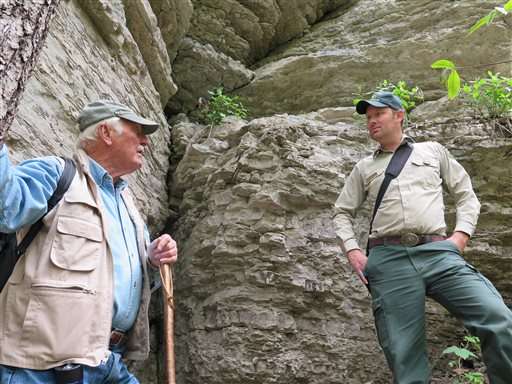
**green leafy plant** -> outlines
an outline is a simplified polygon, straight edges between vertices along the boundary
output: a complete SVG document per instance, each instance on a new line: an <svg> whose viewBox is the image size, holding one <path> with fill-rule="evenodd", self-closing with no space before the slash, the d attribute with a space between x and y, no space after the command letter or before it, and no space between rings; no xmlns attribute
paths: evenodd
<svg viewBox="0 0 512 384"><path fill-rule="evenodd" d="M443 80L445 83L448 93L448 98L451 100L458 96L461 88L461 81L460 76L457 70L455 65L451 60L441 59L431 64L431 68L435 69L439 69L443 70Z"/></svg>
<svg viewBox="0 0 512 384"><path fill-rule="evenodd" d="M387 80L383 80L378 86L378 89L382 91L389 91L400 98L405 109L409 113L418 105L422 103L424 99L422 90L416 86L409 86L406 81L401 80L394 84Z"/></svg>
<svg viewBox="0 0 512 384"><path fill-rule="evenodd" d="M382 80L376 87L374 91L366 94L357 98L353 99L353 104L356 105L360 100L365 98L365 96L370 96L374 93L380 91L388 91L392 93L400 98L405 109L408 114L418 105L422 103L424 99L422 90L419 87L410 85L406 81L400 80L396 84L388 80Z"/></svg>
<svg viewBox="0 0 512 384"><path fill-rule="evenodd" d="M440 59L431 64L431 69L439 69L443 71L442 80L444 83L448 92L448 99L454 99L459 95L461 87L461 81L459 73L457 70L457 66L451 61L446 59ZM470 35L484 26L491 24L498 15L501 14L506 15L512 11L512 0L510 0L501 7L496 7L485 16L480 19L468 29L468 35Z"/></svg>
<svg viewBox="0 0 512 384"><path fill-rule="evenodd" d="M484 384L484 377L482 373L478 372L467 372L463 374L463 379L462 383L475 384Z"/></svg>
<svg viewBox="0 0 512 384"><path fill-rule="evenodd" d="M243 104L238 96L230 96L225 94L222 86L208 92L210 96L207 107L205 109L203 116L207 124L213 127L214 126L220 124L225 117L230 116L236 116L243 119L247 117L248 111L246 107Z"/></svg>
<svg viewBox="0 0 512 384"><path fill-rule="evenodd" d="M498 73L494 73L489 71L486 77L480 78L463 85L463 93L465 98L473 109L478 113L486 117L493 118L500 118L510 116L512 108L512 78L502 76Z"/></svg>
<svg viewBox="0 0 512 384"><path fill-rule="evenodd" d="M469 30L468 35L473 33L482 27L491 24L497 16L501 14L506 16L512 9L512 0L510 0L501 7L496 7L485 16L478 20Z"/></svg>
<svg viewBox="0 0 512 384"><path fill-rule="evenodd" d="M452 383L455 384L485 384L484 374L473 369L473 370L464 367L464 362L471 360L480 360L481 349L480 345L480 341L478 337L466 335L462 346L451 346L445 349L442 353L442 355L449 355L451 359L448 364L450 368L452 368L455 377Z"/></svg>

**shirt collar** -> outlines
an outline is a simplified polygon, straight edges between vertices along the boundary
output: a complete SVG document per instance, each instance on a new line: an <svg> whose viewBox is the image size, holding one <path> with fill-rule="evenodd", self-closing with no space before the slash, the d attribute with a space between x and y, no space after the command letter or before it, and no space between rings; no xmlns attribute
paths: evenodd
<svg viewBox="0 0 512 384"><path fill-rule="evenodd" d="M116 182L114 183L112 178L110 174L97 162L92 158L88 156L89 163L90 173L92 177L98 186L102 187L103 186L112 186L117 189L121 191L125 189L128 184L125 180L121 178Z"/></svg>
<svg viewBox="0 0 512 384"><path fill-rule="evenodd" d="M380 144L375 151L373 153L373 158L375 158L382 153L387 153L387 152L391 153L391 151L383 150ZM415 142L412 138L404 134L402 136L401 145L405 142L411 143L411 144Z"/></svg>

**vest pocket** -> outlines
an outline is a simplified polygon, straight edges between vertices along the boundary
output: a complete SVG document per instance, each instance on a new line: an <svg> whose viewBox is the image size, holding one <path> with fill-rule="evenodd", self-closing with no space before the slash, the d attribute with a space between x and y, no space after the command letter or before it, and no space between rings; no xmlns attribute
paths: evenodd
<svg viewBox="0 0 512 384"><path fill-rule="evenodd" d="M69 285L57 283L36 283L32 284L30 299L23 324L22 349L29 351L33 355L50 364L73 358L81 358L87 355L90 345L89 341L95 326L95 307L96 293L79 285Z"/></svg>
<svg viewBox="0 0 512 384"><path fill-rule="evenodd" d="M66 270L86 272L94 270L98 264L101 251L100 243L104 240L101 226L73 217L60 216L58 219L56 236L53 242L50 257L53 264L58 267Z"/></svg>

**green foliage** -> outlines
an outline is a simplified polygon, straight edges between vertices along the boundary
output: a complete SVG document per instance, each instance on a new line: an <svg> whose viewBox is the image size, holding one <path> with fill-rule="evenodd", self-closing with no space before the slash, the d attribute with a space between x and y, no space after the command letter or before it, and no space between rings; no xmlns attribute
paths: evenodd
<svg viewBox="0 0 512 384"><path fill-rule="evenodd" d="M465 372L463 376L463 383L474 384L484 384L485 380L484 381L484 376L482 373L478 372Z"/></svg>
<svg viewBox="0 0 512 384"><path fill-rule="evenodd" d="M436 69L442 69L445 76L445 81L448 93L448 98L451 100L458 96L461 88L461 81L460 76L457 71L455 65L451 60L441 59L431 64L431 68Z"/></svg>
<svg viewBox="0 0 512 384"><path fill-rule="evenodd" d="M476 336L466 335L465 337L464 335L464 340L466 343L468 347L469 347L476 352L479 353L481 352L480 339Z"/></svg>
<svg viewBox="0 0 512 384"><path fill-rule="evenodd" d="M400 98L405 109L407 113L410 113L415 107L423 102L423 92L419 87L415 86L409 86L406 81L401 80L394 84L388 80L384 80L379 83L374 91L365 95L370 96L374 93L380 91L388 91L392 93ZM361 96L352 100L355 106L361 99L367 98L365 96Z"/></svg>
<svg viewBox="0 0 512 384"><path fill-rule="evenodd" d="M485 16L478 20L469 30L468 35L472 34L479 29L492 23L496 17L500 14L507 15L512 9L512 0L510 0L501 7L496 7Z"/></svg>
<svg viewBox="0 0 512 384"><path fill-rule="evenodd" d="M448 93L448 97L449 99L453 99L458 96L461 86L461 82L460 77L457 71L455 70L451 70L451 71L446 82L447 84Z"/></svg>
<svg viewBox="0 0 512 384"><path fill-rule="evenodd" d="M447 348L441 353L444 354L453 354L459 358L460 359L466 360L470 358L476 358L477 356L469 350L468 349L455 346L452 346Z"/></svg>
<svg viewBox="0 0 512 384"><path fill-rule="evenodd" d="M214 126L220 124L225 117L230 116L235 116L243 119L247 117L248 111L246 107L243 104L238 96L231 96L225 95L222 87L219 87L213 90L208 91L210 98L206 109L203 115L205 120L210 126Z"/></svg>
<svg viewBox="0 0 512 384"><path fill-rule="evenodd" d="M431 64L431 68L443 70L443 82L444 82L448 92L448 97L450 100L455 98L460 94L461 84L460 76L455 65L452 61L444 59L440 59ZM512 11L512 0L508 0L502 7L496 7L485 16L478 20L468 31L468 35L470 35L484 26L491 24L499 14L506 15Z"/></svg>
<svg viewBox="0 0 512 384"><path fill-rule="evenodd" d="M456 68L453 62L445 59L440 59L442 60L437 60L437 61L431 64L431 68L436 69L454 69Z"/></svg>
<svg viewBox="0 0 512 384"><path fill-rule="evenodd" d="M477 21L469 30L468 35L472 34L473 33L482 27L491 24L494 19L497 15L498 10L494 9L488 14Z"/></svg>
<svg viewBox="0 0 512 384"><path fill-rule="evenodd" d="M509 117L512 110L512 78L502 76L498 73L493 73L489 71L486 77L481 78L464 85L463 92L465 99L474 110L476 112L481 115L492 119Z"/></svg>
<svg viewBox="0 0 512 384"><path fill-rule="evenodd" d="M423 92L419 87L415 86L409 86L406 81L401 80L394 84L387 80L383 80L377 87L379 91L388 91L392 93L400 98L405 109L408 114L419 104L423 103Z"/></svg>
<svg viewBox="0 0 512 384"><path fill-rule="evenodd" d="M442 353L442 355L450 355L452 358L448 365L452 368L455 377L452 384L485 384L484 374L475 370L470 370L463 367L463 362L469 360L480 360L479 356L481 352L480 341L478 337L468 335L464 337L464 342L462 346L451 346L445 349Z"/></svg>

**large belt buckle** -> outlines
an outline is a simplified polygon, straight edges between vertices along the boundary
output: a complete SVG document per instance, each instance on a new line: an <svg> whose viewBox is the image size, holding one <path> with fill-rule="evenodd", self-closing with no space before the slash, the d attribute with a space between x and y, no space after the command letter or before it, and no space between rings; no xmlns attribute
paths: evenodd
<svg viewBox="0 0 512 384"><path fill-rule="evenodd" d="M404 246L411 247L418 245L420 238L417 234L413 233L406 233L402 235L400 241Z"/></svg>

